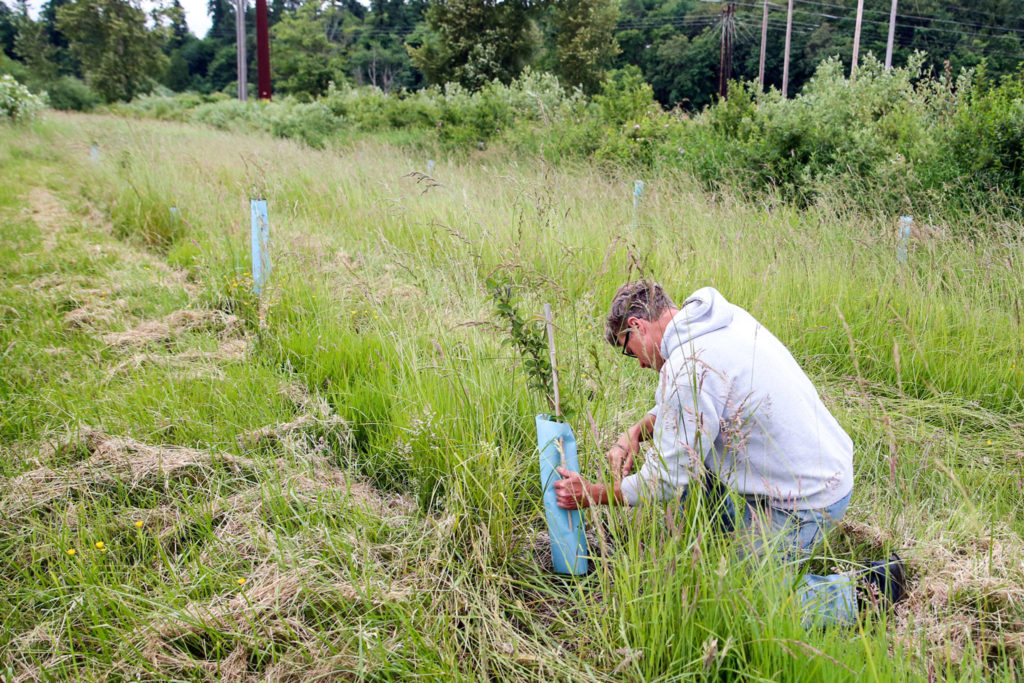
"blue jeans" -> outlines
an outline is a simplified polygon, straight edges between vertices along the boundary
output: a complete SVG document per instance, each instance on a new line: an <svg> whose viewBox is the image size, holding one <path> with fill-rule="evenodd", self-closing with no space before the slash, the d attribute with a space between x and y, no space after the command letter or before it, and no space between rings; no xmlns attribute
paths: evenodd
<svg viewBox="0 0 1024 683"><path fill-rule="evenodd" d="M743 537L747 552L762 553L772 549L778 551L788 567L797 572L826 532L840 520L848 507L852 492L825 509L791 510L773 507L762 499L746 497L741 517L737 512L735 504L726 487L715 479L704 487L713 510L721 511L721 529L726 532L733 532ZM826 576L803 574L795 588L803 608L804 627L840 625L854 624L858 613L854 582L849 576L834 574Z"/></svg>

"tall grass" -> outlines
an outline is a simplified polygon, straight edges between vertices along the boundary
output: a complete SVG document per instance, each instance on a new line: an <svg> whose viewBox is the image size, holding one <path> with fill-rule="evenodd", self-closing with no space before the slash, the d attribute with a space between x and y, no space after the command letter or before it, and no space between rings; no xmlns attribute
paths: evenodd
<svg viewBox="0 0 1024 683"><path fill-rule="evenodd" d="M319 153L286 141L155 122L54 115L29 133L0 130L0 160L17 181L0 192L5 228L0 380L5 519L0 526L4 665L12 678L406 678L643 679L874 680L1015 678L1023 629L1020 558L1024 360L1020 226L1003 226L973 240L940 235L913 246L906 263L897 261L893 216L854 217L826 201L803 211L752 206L725 195L710 198L681 173L651 177L634 223L631 174L583 163L558 167L498 150L438 162L432 178L422 176L427 160L379 143L357 142ZM563 387L593 414L603 445L650 406L653 381L601 342L604 310L616 286L640 273L657 278L678 298L707 283L749 310L788 345L855 441L857 486L849 521L815 557L814 567L851 566L899 546L914 567L915 595L902 613L869 618L857 628L806 631L778 560L743 559L698 505L587 513L590 529L608 529L592 574L573 581L554 577L545 568L532 415L545 409L495 323L485 281L497 273L512 284L526 312L554 304ZM241 317L250 344L247 357L198 367L174 365L186 352L214 352L222 341L209 332L187 332L136 357L102 342L102 334L185 308L218 309ZM211 460L143 479L94 477L81 466L99 456L66 434L84 425L149 444L200 449ZM275 279L262 302L252 295L247 278L248 197L258 193L269 201ZM574 426L587 476L606 477L601 446L584 420ZM47 185L67 210L50 222L26 188ZM109 315L85 327L69 327L65 314L90 306ZM50 499L38 485L72 487ZM101 163L88 161L91 140L101 147ZM275 438L251 436L270 425Z"/></svg>

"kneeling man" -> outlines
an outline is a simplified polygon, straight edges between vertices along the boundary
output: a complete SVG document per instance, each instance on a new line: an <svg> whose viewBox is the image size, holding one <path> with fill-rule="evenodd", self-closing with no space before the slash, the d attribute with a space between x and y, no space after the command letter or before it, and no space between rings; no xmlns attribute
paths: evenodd
<svg viewBox="0 0 1024 683"><path fill-rule="evenodd" d="M659 375L654 408L623 434L607 455L616 481L612 486L592 484L578 474L560 468L563 479L555 484L560 508L575 509L594 503L637 505L685 495L691 483L721 493L726 486L744 499L743 511L736 510L726 495L724 521L726 528L756 528L791 558L802 559L845 512L853 490L852 441L824 405L812 383L783 344L748 313L710 287L698 290L677 307L657 283L638 281L623 285L614 297L606 325L606 341ZM857 618L858 604L899 601L904 595L904 570L898 556L872 564L857 577L804 575L799 590L808 623L849 624ZM653 441L639 472L630 473L642 441Z"/></svg>

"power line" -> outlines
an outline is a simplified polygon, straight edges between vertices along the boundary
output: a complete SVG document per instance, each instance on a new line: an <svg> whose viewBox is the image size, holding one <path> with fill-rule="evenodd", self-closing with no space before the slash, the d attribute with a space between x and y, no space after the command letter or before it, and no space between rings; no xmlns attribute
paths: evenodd
<svg viewBox="0 0 1024 683"><path fill-rule="evenodd" d="M1020 29L1004 26L955 21L955 20L909 14L897 13L897 24L902 19L925 21L951 24L979 29L1011 32L1024 34L1024 29ZM819 0L802 0L802 3L838 9L853 9ZM889 12L879 10L865 9L864 12L888 17ZM875 20L864 19L864 21L873 21L873 23L883 23L887 25L888 21L882 22ZM832 16L819 13L814 13L820 16ZM853 20L849 17L840 17L844 19ZM805 10L797 10L812 13Z"/></svg>
<svg viewBox="0 0 1024 683"><path fill-rule="evenodd" d="M953 34L957 34L970 37L987 37L985 38L1002 37L1008 35L1024 34L1024 30L1012 29L1004 29L1012 33L1003 34L1003 36L997 35L983 34L976 31L971 32L939 27L928 26L924 26L917 24L896 22L903 28L915 31L936 32ZM809 10L798 10L803 14L828 18L835 18L835 16ZM862 22L880 26L888 26L888 21L881 21L867 18L863 18ZM853 18L842 17L841 20L846 20L853 21ZM999 30L999 27L991 27L992 30ZM971 25L963 24L959 24L969 27Z"/></svg>

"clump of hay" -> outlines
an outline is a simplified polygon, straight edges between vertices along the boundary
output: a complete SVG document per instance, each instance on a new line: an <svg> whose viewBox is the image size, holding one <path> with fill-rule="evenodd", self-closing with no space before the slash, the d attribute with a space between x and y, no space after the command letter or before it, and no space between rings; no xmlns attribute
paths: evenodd
<svg viewBox="0 0 1024 683"><path fill-rule="evenodd" d="M339 602L346 602L362 609L410 599L412 591L406 587L368 584L357 585L322 564L308 562L301 566L283 567L275 563L264 563L248 574L241 586L235 585L209 600L193 602L153 622L140 647L143 657L157 670L187 671L196 669L219 674L222 680L279 680L299 670L306 676L317 662L330 656L328 648L318 633L315 614ZM302 654L295 660L279 663L263 673L250 670L247 654L250 648L268 640L289 644L288 651ZM223 660L217 661L216 641L232 645L231 653ZM350 667L358 662L354 653L344 659Z"/></svg>
<svg viewBox="0 0 1024 683"><path fill-rule="evenodd" d="M107 374L108 379L127 372L135 371L146 365L151 365L175 369L191 370L200 374L204 372L216 375L222 375L216 364L237 362L245 359L248 349L248 342L243 339L233 339L221 342L216 351L205 351L193 350L171 355L150 353L136 354L112 367Z"/></svg>
<svg viewBox="0 0 1024 683"><path fill-rule="evenodd" d="M263 444L274 444L293 445L300 439L315 431L327 431L341 434L346 443L351 441L351 430L347 421L335 414L304 414L289 422L265 426L251 431L241 436L241 440L245 445L252 446Z"/></svg>
<svg viewBox="0 0 1024 683"><path fill-rule="evenodd" d="M254 464L248 459L221 453L175 446L149 445L131 438L111 436L99 430L84 427L54 446L44 447L41 458L45 461L68 451L81 450L85 456L73 465L55 470L45 465L12 478L2 504L7 515L23 513L34 508L48 506L76 491L82 492L122 482L133 488L183 478L199 482L208 480L218 466L236 471L251 470Z"/></svg>
<svg viewBox="0 0 1024 683"><path fill-rule="evenodd" d="M331 492L345 492L350 503L383 517L390 517L410 514L415 508L415 503L410 497L394 495L386 496L371 485L356 478L348 472L333 465L324 454L333 449L350 450L353 439L351 426L346 420L334 413L327 401L311 395L300 386L290 386L284 390L288 397L307 412L290 421L262 427L240 435L240 441L243 446L252 447L267 445L280 448L310 468L308 472L293 474L287 478L286 485L294 492L308 494ZM289 468L286 463L282 463L282 470Z"/></svg>
<svg viewBox="0 0 1024 683"><path fill-rule="evenodd" d="M139 347L154 343L160 343L172 341L184 333L195 331L215 332L227 337L241 327L241 320L236 316L216 310L180 310L171 313L161 319L143 322L134 328L123 332L104 335L103 340L111 346L124 348Z"/></svg>
<svg viewBox="0 0 1024 683"><path fill-rule="evenodd" d="M890 625L896 640L912 653L924 649L932 666L941 666L946 660L955 664L962 661L970 650L980 663L1004 649L1010 657L1024 654L1024 544L1016 534L1006 530L998 530L960 540L945 538L917 540L909 533L891 533L867 523L843 521L838 527L845 535L880 551L887 547L898 547L909 569L908 599L898 606Z"/></svg>
<svg viewBox="0 0 1024 683"><path fill-rule="evenodd" d="M110 302L94 301L80 306L66 313L63 319L65 327L70 330L93 330L103 328L108 328L114 324L122 312L126 304L125 300L119 299Z"/></svg>
<svg viewBox="0 0 1024 683"><path fill-rule="evenodd" d="M333 466L320 456L310 462L313 468L311 474L298 474L290 476L286 482L287 487L297 493L307 494L338 493L342 494L349 505L356 507L382 518L396 518L409 516L416 510L417 504L410 495L385 494L370 484L357 478L349 473Z"/></svg>

